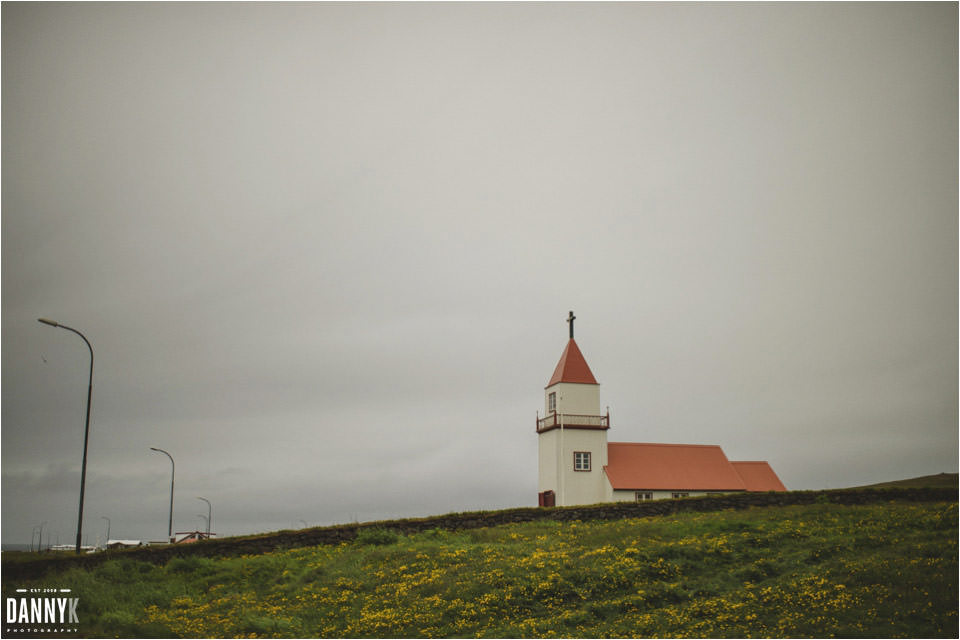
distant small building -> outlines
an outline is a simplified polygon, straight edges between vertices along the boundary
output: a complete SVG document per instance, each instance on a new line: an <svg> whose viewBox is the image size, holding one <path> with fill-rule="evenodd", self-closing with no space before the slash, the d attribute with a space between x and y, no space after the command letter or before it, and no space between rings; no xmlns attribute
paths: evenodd
<svg viewBox="0 0 960 640"><path fill-rule="evenodd" d="M608 443L608 463L604 471L611 487L613 501L647 500L744 491L786 491L784 486L766 461L749 462L728 460L720 446L711 445L634 443Z"/></svg>
<svg viewBox="0 0 960 640"><path fill-rule="evenodd" d="M191 543L210 538L217 534L201 531L193 531L189 532L177 532L176 536L183 536L176 539L175 544Z"/></svg>
<svg viewBox="0 0 960 640"><path fill-rule="evenodd" d="M108 549L113 549L130 548L142 546L144 543L140 540L129 540L111 539L106 542L105 547Z"/></svg>
<svg viewBox="0 0 960 640"><path fill-rule="evenodd" d="M76 552L76 545L72 544L56 544L58 545L53 545L48 548L49 551L62 552ZM90 545L82 545L80 548L81 552L89 553L93 553L97 551L97 547Z"/></svg>
<svg viewBox="0 0 960 640"><path fill-rule="evenodd" d="M545 507L620 501L639 501L736 492L787 491L767 461L730 461L718 445L637 443L607 443L607 432L610 427L609 412L601 415L598 384L573 337L573 312L569 315L570 337L545 391L545 416L537 419L539 458L539 504Z"/></svg>

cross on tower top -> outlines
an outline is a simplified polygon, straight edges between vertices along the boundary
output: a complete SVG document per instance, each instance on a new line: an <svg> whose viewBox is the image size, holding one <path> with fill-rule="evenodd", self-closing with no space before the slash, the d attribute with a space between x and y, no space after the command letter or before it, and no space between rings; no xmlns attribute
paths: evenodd
<svg viewBox="0 0 960 640"><path fill-rule="evenodd" d="M574 321L576 318L573 311L571 310L566 321L569 323L569 335L570 339L574 339Z"/></svg>

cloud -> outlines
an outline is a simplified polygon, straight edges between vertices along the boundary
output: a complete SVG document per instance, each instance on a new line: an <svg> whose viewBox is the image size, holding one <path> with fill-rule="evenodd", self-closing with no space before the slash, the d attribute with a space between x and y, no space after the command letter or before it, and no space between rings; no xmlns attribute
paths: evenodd
<svg viewBox="0 0 960 640"><path fill-rule="evenodd" d="M734 458L768 459L791 489L844 486L957 469L956 12L950 5L767 6L615 5L62 5L4 5L4 178L2 232L4 541L26 540L26 531L44 519L64 533L74 528L89 361L80 338L35 322L49 316L83 330L95 350L86 522L112 517L117 536L156 539L166 534L169 462L148 447L169 449L177 461L175 519L188 529L197 523L198 494L213 501L215 529L230 534L347 520L534 504L537 437L530 426L566 337L565 313L577 310L577 337L613 414L612 440L716 443Z"/></svg>

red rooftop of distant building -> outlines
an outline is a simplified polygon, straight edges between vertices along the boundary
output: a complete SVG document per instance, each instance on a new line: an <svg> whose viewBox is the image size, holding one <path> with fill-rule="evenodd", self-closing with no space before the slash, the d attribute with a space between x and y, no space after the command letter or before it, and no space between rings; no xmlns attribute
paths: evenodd
<svg viewBox="0 0 960 640"><path fill-rule="evenodd" d="M675 490L698 491L787 491L786 487L766 461L729 461L720 447L715 445L668 444L648 443L608 443L608 463L604 470L611 485L616 490Z"/></svg>
<svg viewBox="0 0 960 640"><path fill-rule="evenodd" d="M584 358L574 339L570 338L563 352L556 368L547 386L548 387L560 382L592 384L598 384Z"/></svg>
<svg viewBox="0 0 960 640"><path fill-rule="evenodd" d="M730 461L734 468L744 481L747 491L763 492L766 491L787 491L785 487L767 461Z"/></svg>
<svg viewBox="0 0 960 640"><path fill-rule="evenodd" d="M742 491L746 489L744 481L731 464L720 447L715 445L696 445L641 443L609 443L606 473L613 488L620 490L679 490L702 491Z"/></svg>

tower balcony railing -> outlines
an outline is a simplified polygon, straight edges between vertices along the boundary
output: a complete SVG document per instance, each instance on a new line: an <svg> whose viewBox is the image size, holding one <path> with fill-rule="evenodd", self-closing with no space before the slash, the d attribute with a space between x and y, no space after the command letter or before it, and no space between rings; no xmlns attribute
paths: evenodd
<svg viewBox="0 0 960 640"><path fill-rule="evenodd" d="M537 432L542 432L557 428L564 428L609 429L610 425L610 419L609 412L605 415L560 414L555 412L542 418L538 417L536 428Z"/></svg>

